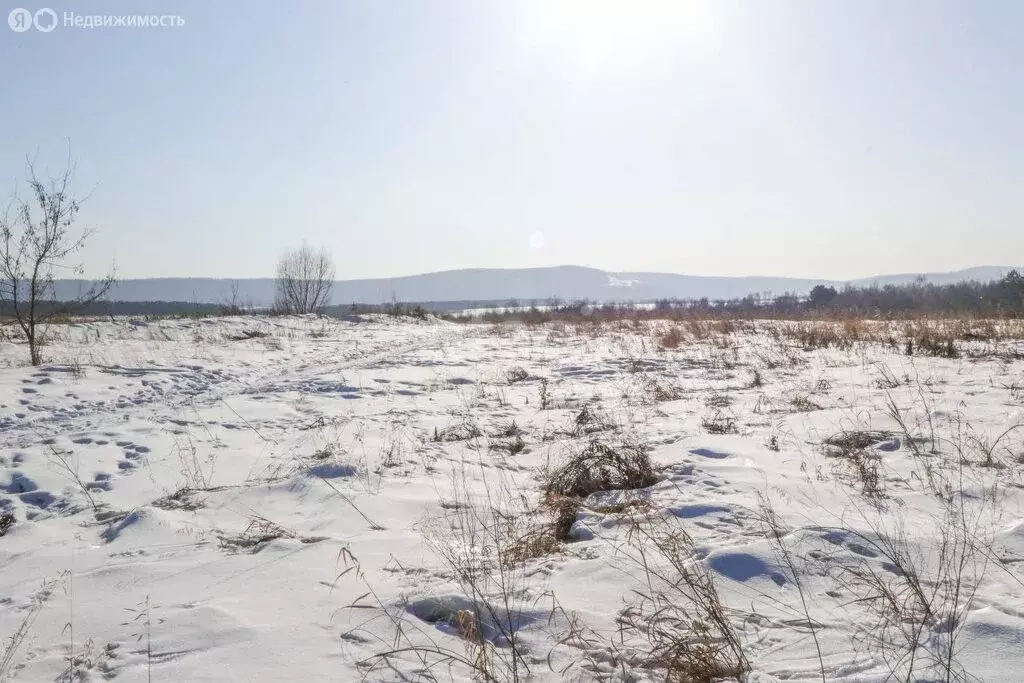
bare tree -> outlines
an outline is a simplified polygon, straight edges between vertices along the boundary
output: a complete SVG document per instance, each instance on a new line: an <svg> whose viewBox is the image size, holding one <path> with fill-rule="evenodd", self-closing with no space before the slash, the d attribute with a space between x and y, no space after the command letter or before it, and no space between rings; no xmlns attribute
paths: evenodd
<svg viewBox="0 0 1024 683"><path fill-rule="evenodd" d="M281 256L277 266L276 307L281 312L305 314L320 311L329 301L335 275L335 268L332 258L325 248L316 251L304 243L300 248L287 252Z"/></svg>
<svg viewBox="0 0 1024 683"><path fill-rule="evenodd" d="M72 234L71 230L82 203L71 191L74 169L70 159L65 169L59 176L38 177L33 161L28 161L26 174L31 198L26 201L15 197L0 220L0 308L10 312L28 340L31 364L38 365L42 362L40 347L45 341L42 325L55 318L73 314L105 296L114 282L113 273L80 290L75 297L58 302L55 287L55 274L60 270L64 276L82 276L82 265L68 263L85 245L86 240L94 234L93 230L84 230L79 234Z"/></svg>
<svg viewBox="0 0 1024 683"><path fill-rule="evenodd" d="M252 310L253 306L251 300L243 300L240 293L240 286L238 280L230 280L230 296L222 302L219 311L221 315L234 316L241 315Z"/></svg>

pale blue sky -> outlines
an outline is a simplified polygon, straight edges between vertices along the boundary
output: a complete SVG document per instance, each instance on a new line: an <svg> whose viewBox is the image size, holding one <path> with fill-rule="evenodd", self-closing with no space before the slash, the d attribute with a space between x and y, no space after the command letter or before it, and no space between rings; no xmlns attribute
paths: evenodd
<svg viewBox="0 0 1024 683"><path fill-rule="evenodd" d="M392 276L464 267L512 267L576 264L615 270L647 270L716 275L776 275L836 278L1024 262L1024 2L723 1L433 0L250 2L49 1L57 13L178 14L186 20L183 28L73 28L16 33L0 24L3 104L0 108L0 191L12 189L28 152L57 163L71 138L81 194L91 194L80 221L99 230L86 256L93 275L115 256L120 276L270 276L279 250L304 240L330 248L343 278ZM37 0L8 1L7 6L40 9Z"/></svg>

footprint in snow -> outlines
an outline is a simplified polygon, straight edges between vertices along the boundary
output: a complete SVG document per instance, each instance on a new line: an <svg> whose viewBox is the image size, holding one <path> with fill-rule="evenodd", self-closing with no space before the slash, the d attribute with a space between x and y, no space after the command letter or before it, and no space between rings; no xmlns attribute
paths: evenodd
<svg viewBox="0 0 1024 683"><path fill-rule="evenodd" d="M729 457L729 453L722 452L707 448L697 448L689 451L691 454L703 457L715 459L721 459Z"/></svg>
<svg viewBox="0 0 1024 683"><path fill-rule="evenodd" d="M51 493L47 491L37 490L27 492L19 495L20 500L27 505L42 509L48 509L57 502L57 498Z"/></svg>

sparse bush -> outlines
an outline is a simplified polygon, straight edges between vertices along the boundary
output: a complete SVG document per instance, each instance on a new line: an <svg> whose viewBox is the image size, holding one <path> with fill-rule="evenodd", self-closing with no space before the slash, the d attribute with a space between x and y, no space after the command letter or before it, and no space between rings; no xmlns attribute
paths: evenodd
<svg viewBox="0 0 1024 683"><path fill-rule="evenodd" d="M46 343L44 326L84 311L101 300L110 291L114 281L113 272L101 280L96 281L70 299L58 300L55 280L56 276L81 275L83 266L67 262L80 252L95 231L87 230L76 236L69 233L80 211L81 202L72 192L74 168L69 158L68 166L58 177L39 178L32 162L27 164L27 179L31 197L30 201L14 198L7 208L13 210L13 220L9 212L0 216L0 315L12 316L27 340L31 364L36 367L43 362L41 348Z"/></svg>
<svg viewBox="0 0 1024 683"><path fill-rule="evenodd" d="M334 263L325 248L315 251L306 243L299 248L285 253L280 258L277 267L275 310L280 313L308 314L318 312L329 303L335 275Z"/></svg>

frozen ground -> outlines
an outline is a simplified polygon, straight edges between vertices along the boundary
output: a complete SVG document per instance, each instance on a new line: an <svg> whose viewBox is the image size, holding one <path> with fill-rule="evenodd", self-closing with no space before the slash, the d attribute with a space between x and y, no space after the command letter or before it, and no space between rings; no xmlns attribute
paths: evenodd
<svg viewBox="0 0 1024 683"><path fill-rule="evenodd" d="M814 681L947 680L1017 681L1024 667L1024 514L1021 484L1024 346L1014 341L963 341L961 358L906 356L901 345L858 343L847 349L807 349L773 322L734 328L683 327L677 348L660 348L663 323L550 325L532 329L366 317L345 321L308 318L233 318L195 321L93 322L55 327L41 367L26 367L24 346L0 343L0 511L14 521L0 538L0 671L14 680L311 681L470 679L459 657L487 665L492 680L665 680L650 660L651 639L622 625L630 612L649 625L659 618L637 595L654 590L641 567L666 560L655 539L688 533L687 567L713 582L756 681ZM501 548L542 533L544 476L593 443L650 454L657 482L645 489L595 492L576 509L569 540L512 558ZM471 614L483 598L508 620ZM822 443L838 434L863 440L830 450ZM656 588L679 608L686 593ZM918 645L910 662L907 632Z"/></svg>

